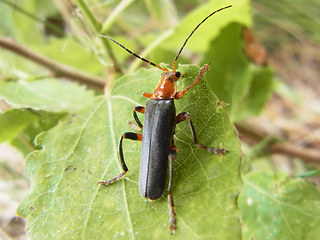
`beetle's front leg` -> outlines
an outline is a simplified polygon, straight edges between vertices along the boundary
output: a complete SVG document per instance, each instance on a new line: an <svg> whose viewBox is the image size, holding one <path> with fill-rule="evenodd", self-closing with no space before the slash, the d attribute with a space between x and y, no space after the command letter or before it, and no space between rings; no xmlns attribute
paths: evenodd
<svg viewBox="0 0 320 240"><path fill-rule="evenodd" d="M126 132L121 136L119 144L119 152L120 160L123 171L122 173L121 173L117 176L106 181L101 181L97 183L103 186L106 186L118 180L125 175L128 171L128 169L126 165L124 160L123 153L122 142L124 138L130 139L133 140L142 141L142 134L139 134L131 132Z"/></svg>
<svg viewBox="0 0 320 240"><path fill-rule="evenodd" d="M137 112L139 112L143 114L145 113L145 107L141 106L138 106L134 107L133 111L133 115L136 122L141 129L143 128L143 126L140 121L136 113Z"/></svg>
<svg viewBox="0 0 320 240"><path fill-rule="evenodd" d="M209 64L205 64L200 70L199 74L198 75L195 79L193 83L185 89L180 91L176 92L175 97L175 99L179 99L183 97L186 92L187 91L189 90L196 85L197 85L206 72L207 71L209 70Z"/></svg>
<svg viewBox="0 0 320 240"><path fill-rule="evenodd" d="M183 113L179 113L176 117L176 122L177 124L187 119L188 119L191 131L193 136L193 140L197 147L201 148L202 149L207 150L207 151L215 154L222 155L226 153L227 151L228 150L218 148L214 148L206 146L198 142L197 138L192 121L189 113L187 112L181 112Z"/></svg>
<svg viewBox="0 0 320 240"><path fill-rule="evenodd" d="M168 191L168 195L169 213L170 218L169 223L169 228L172 235L173 232L176 228L176 221L175 216L176 214L174 208L174 204L172 195L171 190L173 179L173 162L177 154L177 149L174 145L173 140L172 141L168 158L169 160L169 176Z"/></svg>

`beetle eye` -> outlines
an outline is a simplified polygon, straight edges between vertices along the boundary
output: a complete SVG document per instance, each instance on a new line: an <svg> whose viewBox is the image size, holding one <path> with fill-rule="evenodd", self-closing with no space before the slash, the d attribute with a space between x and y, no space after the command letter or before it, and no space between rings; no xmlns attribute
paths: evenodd
<svg viewBox="0 0 320 240"><path fill-rule="evenodd" d="M179 78L181 75L181 73L180 72L176 72L175 75L175 76Z"/></svg>

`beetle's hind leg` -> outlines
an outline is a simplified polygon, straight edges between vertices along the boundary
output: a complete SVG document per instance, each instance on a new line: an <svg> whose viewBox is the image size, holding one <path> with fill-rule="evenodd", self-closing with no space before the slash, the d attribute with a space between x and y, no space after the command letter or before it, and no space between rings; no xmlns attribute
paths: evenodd
<svg viewBox="0 0 320 240"><path fill-rule="evenodd" d="M106 186L118 180L125 175L128 171L128 169L125 163L123 153L122 142L124 138L130 139L133 140L142 141L142 134L139 134L131 132L126 132L121 136L119 144L119 152L120 160L123 171L122 173L121 173L117 176L106 181L101 181L97 183L103 186Z"/></svg>
<svg viewBox="0 0 320 240"><path fill-rule="evenodd" d="M169 176L168 191L168 195L169 213L169 218L170 216L169 225L170 223L169 228L172 235L173 232L176 228L176 221L175 216L176 214L174 208L174 204L172 195L171 190L173 179L173 162L176 157L177 153L177 149L174 145L173 141L172 141L168 158L169 160Z"/></svg>
<svg viewBox="0 0 320 240"><path fill-rule="evenodd" d="M187 119L188 119L190 128L193 136L193 140L197 147L201 148L202 149L207 150L207 151L215 154L222 155L226 153L227 151L228 150L218 148L214 148L206 146L198 142L195 130L189 113L187 112L181 112L183 113L179 113L176 117L176 122L177 124Z"/></svg>

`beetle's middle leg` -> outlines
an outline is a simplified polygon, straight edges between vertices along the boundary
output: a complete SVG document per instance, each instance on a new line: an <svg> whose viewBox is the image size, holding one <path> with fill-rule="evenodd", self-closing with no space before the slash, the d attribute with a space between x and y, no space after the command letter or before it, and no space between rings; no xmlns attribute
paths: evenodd
<svg viewBox="0 0 320 240"><path fill-rule="evenodd" d="M174 204L172 195L171 191L173 179L173 162L176 157L177 153L177 149L172 140L169 155L168 157L169 161L169 177L168 190L168 194L169 212L170 219L169 222L170 225L169 228L172 235L173 232L176 228L176 221L175 216L176 214L174 208Z"/></svg>
<svg viewBox="0 0 320 240"><path fill-rule="evenodd" d="M131 132L126 132L121 136L119 144L119 152L120 160L123 171L122 173L121 173L117 176L106 181L101 181L97 183L101 185L103 186L106 186L118 180L125 175L128 171L128 169L125 163L123 153L122 142L124 138L133 140L142 141L142 134L135 133Z"/></svg>
<svg viewBox="0 0 320 240"><path fill-rule="evenodd" d="M189 113L187 112L181 112L183 113L179 113L176 117L176 122L177 124L187 119L188 119L191 131L193 136L193 140L197 147L201 148L202 149L207 150L207 151L215 154L222 155L226 153L227 151L228 150L218 148L214 148L206 146L198 142L194 127Z"/></svg>

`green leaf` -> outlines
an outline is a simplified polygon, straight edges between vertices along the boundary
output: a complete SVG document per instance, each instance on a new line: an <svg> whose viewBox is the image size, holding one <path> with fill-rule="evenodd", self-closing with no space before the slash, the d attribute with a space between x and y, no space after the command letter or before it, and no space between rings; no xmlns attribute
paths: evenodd
<svg viewBox="0 0 320 240"><path fill-rule="evenodd" d="M242 101L247 94L250 85L251 73L249 70L249 63L243 53L243 42L241 39L243 25L238 23L232 23L222 30L220 35L211 44L211 46L204 59L203 62L212 62L212 66L215 70L208 73L209 85L217 95L222 100L230 104L231 108L230 110L232 119L236 119L240 111L239 109L244 104Z"/></svg>
<svg viewBox="0 0 320 240"><path fill-rule="evenodd" d="M190 50L193 53L205 53L210 46L210 42L218 36L219 36L221 29L233 22L237 22L246 26L251 26L250 1L246 0L213 0L196 8L185 16L180 23L176 25L172 32L167 32L161 40L150 54L148 52L148 58L157 63L164 62L168 62L168 59L173 59L170 61L173 61L180 48L193 29L207 16L214 11L226 6L232 4L232 7L221 11L215 14L197 29L193 36L189 40L178 61L180 63L189 62L196 62L193 54L190 54ZM155 42L159 39L159 34L149 33L151 34L145 34L140 36L140 41L143 46L148 47L153 44L147 39L157 39L153 41ZM188 61L183 61L185 57ZM187 58L188 54L192 56ZM225 44L222 48L226 48ZM137 59L136 62L141 61Z"/></svg>
<svg viewBox="0 0 320 240"><path fill-rule="evenodd" d="M33 122L25 129L14 139L11 141L11 145L15 146L21 152L26 156L31 152L35 150L36 149L34 145L34 140L38 134L44 131L46 131L50 129L56 125L61 117L65 115L66 114L60 113L52 113L40 111L32 111L37 118L37 120Z"/></svg>
<svg viewBox="0 0 320 240"><path fill-rule="evenodd" d="M248 109L243 109L244 112L245 110L250 113L244 114L242 114L242 118L251 113L255 114L259 114L262 110L264 106L264 105L268 100L272 92L273 88L273 72L271 68L269 67L259 67L252 70L251 70L253 73L250 86L249 91L247 95L244 100L246 103L246 108Z"/></svg>
<svg viewBox="0 0 320 240"><path fill-rule="evenodd" d="M26 155L31 151L34 150L33 142L35 137L41 132L47 130L56 125L58 119L62 117L64 112L67 112L79 108L94 98L94 92L87 90L83 87L75 83L59 81L54 79L48 79L32 82L4 82L0 83L0 97L7 101L11 106L19 109L10 110L0 115L0 141L6 141L10 142Z"/></svg>
<svg viewBox="0 0 320 240"><path fill-rule="evenodd" d="M30 111L23 109L22 110L18 109L13 109L0 114L0 142L6 141L10 142L13 139L30 124L38 119L36 115L35 115Z"/></svg>
<svg viewBox="0 0 320 240"><path fill-rule="evenodd" d="M52 112L62 112L79 108L88 102L92 100L95 92L87 90L84 86L80 86L76 83L64 81L60 81L52 79L39 80L41 81L25 82L21 81L17 82L0 83L0 97L10 104L12 107L19 108L31 108L35 110L42 110Z"/></svg>
<svg viewBox="0 0 320 240"><path fill-rule="evenodd" d="M35 149L33 145L33 142L35 138L40 132L45 131L51 128L56 125L58 121L65 114L59 113L50 113L41 111L37 111L30 109L12 109L0 114L0 142L9 142L22 152L25 156Z"/></svg>
<svg viewBox="0 0 320 240"><path fill-rule="evenodd" d="M124 155L129 171L124 178L107 187L97 186L98 181L116 176L122 171L118 158L118 141L122 133L131 130L127 121L133 121L132 108L137 105L145 105L147 99L141 96L142 91L153 91L161 72L156 69L142 70L118 79L112 88L110 95L97 97L86 105L63 118L56 127L37 137L36 142L42 149L29 155L27 162L27 173L32 181L32 189L19 206L18 213L27 219L27 229L30 239L109 239L113 238L130 239L165 239L170 238L168 208L166 194L155 202L149 202L140 197L138 190L139 157L141 142L124 140ZM191 133L187 122L180 123L176 129L175 143L178 148L178 155L174 163L174 177L173 194L178 228L172 238L177 239L241 239L239 217L236 201L241 182L239 170L241 157L239 142L233 127L230 123L224 105L217 105L218 100L208 87L206 82L203 78L199 84L187 93L183 99L176 101L177 112L186 111L190 112L200 143L216 147L223 147L230 152L222 156L213 155L194 146ZM180 66L179 70L185 74L180 83L180 89L190 84L200 69L193 66Z"/></svg>
<svg viewBox="0 0 320 240"><path fill-rule="evenodd" d="M226 6L232 5L232 7L219 12L214 15L204 24L197 30L193 38L188 43L188 49L198 52L206 52L209 46L211 40L218 36L222 28L229 24L233 22L237 22L244 25L248 26L251 24L250 1L246 0L233 0L229 1L221 0L214 0L200 6L186 16L175 30L174 34L163 43L161 47L165 47L169 49L179 49L186 38L194 28L199 23L207 16L214 11Z"/></svg>
<svg viewBox="0 0 320 240"><path fill-rule="evenodd" d="M61 63L94 74L100 74L104 70L105 66L101 64L96 56L92 52L86 51L83 46L81 46L72 39L63 38L63 39L50 38L48 43L45 45L37 46L36 51L41 53L48 57Z"/></svg>
<svg viewBox="0 0 320 240"><path fill-rule="evenodd" d="M272 89L273 79L273 74L270 68L256 68L250 64L244 53L244 44L242 30L243 32L244 25L235 22L230 24L222 30L220 35L211 43L211 46L204 58L203 63L211 62L214 69L215 70L208 73L208 81L210 86L220 99L230 104L231 106L230 112L232 121L238 121L250 115L259 113L263 107L269 96Z"/></svg>
<svg viewBox="0 0 320 240"><path fill-rule="evenodd" d="M15 27L10 10L11 10L11 6L6 3L2 2L0 2L0 13L2 17L2 26L0 29L0 34L3 35L11 36L13 35L15 31Z"/></svg>
<svg viewBox="0 0 320 240"><path fill-rule="evenodd" d="M313 240L319 238L320 224L320 192L310 183L300 179L292 179L282 172L275 175L262 172L255 172L244 176L244 185L239 198L239 206L242 213L243 221L243 240L260 239L270 240L297 239Z"/></svg>
<svg viewBox="0 0 320 240"><path fill-rule="evenodd" d="M40 26L44 25L44 21L47 16L53 15L57 13L57 10L55 6L54 2L50 1L26 0L21 0L16 4L7 0L3 2L12 8L11 16L15 23L15 28L14 26L15 34L15 38L19 39L19 43L26 45L30 45L37 46L40 44L44 44L44 32L42 27ZM11 3L9 4L5 2ZM37 31L34 30L37 29Z"/></svg>

